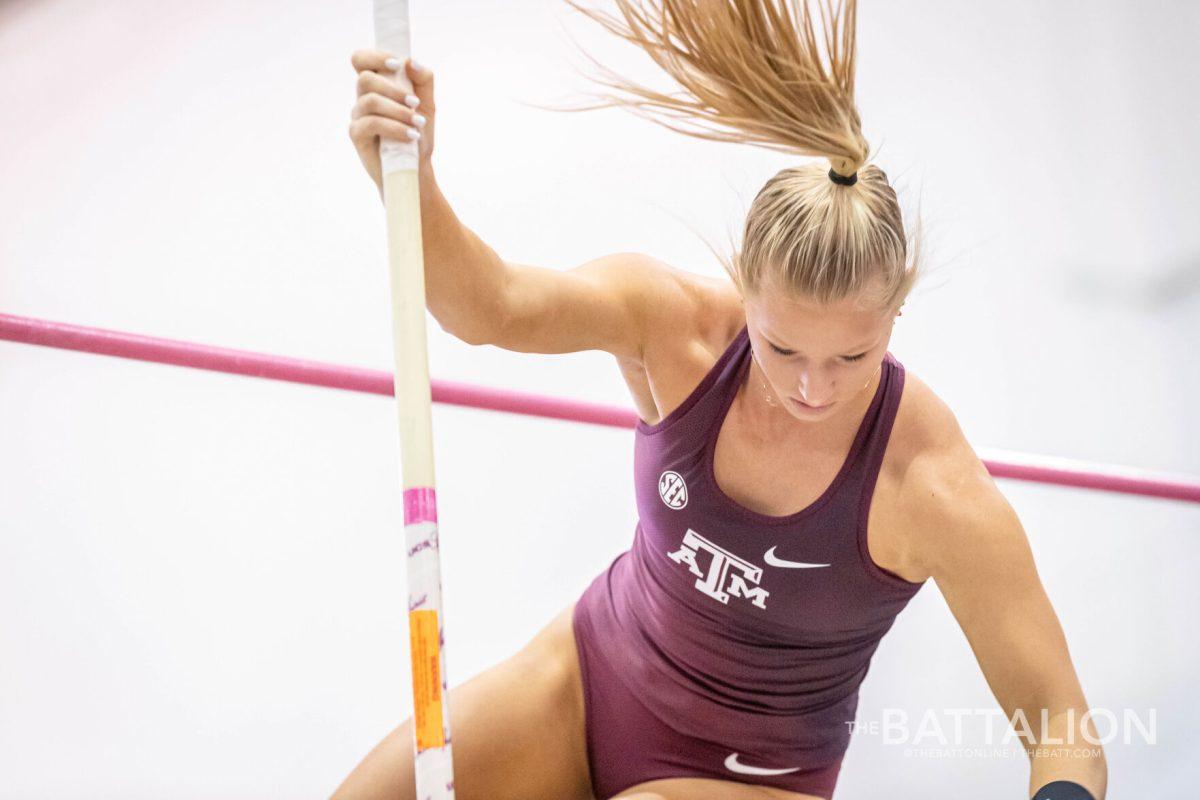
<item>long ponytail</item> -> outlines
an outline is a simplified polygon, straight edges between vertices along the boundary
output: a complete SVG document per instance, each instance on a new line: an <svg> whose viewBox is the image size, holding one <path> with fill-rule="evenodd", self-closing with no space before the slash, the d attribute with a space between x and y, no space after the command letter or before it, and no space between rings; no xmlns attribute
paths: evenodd
<svg viewBox="0 0 1200 800"><path fill-rule="evenodd" d="M915 240L912 264L906 263L907 241L896 195L882 169L869 165L870 153L855 103L855 66L856 0L815 0L821 24L816 26L807 0L613 0L617 14L586 8L577 0L566 2L616 35L644 50L682 90L668 94L632 82L592 59L600 73L593 78L609 90L587 108L622 107L674 131L706 140L749 144L796 155L827 159L825 166L810 163L781 170L758 193L747 216L741 250L722 264L743 293L758 290L767 279L783 288L829 302L874 285L879 294L873 300L886 307L899 306L916 280L920 236ZM831 181L830 169L835 177L856 178L852 185Z"/></svg>

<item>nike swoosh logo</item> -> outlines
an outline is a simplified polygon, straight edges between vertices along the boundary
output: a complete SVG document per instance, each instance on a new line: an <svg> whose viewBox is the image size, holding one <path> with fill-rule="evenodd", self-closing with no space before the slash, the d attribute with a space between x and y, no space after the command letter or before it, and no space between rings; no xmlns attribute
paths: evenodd
<svg viewBox="0 0 1200 800"><path fill-rule="evenodd" d="M773 545L764 555L764 559L768 565L787 568L812 568L829 567L830 564L799 562L784 560L775 556L775 548Z"/></svg>
<svg viewBox="0 0 1200 800"><path fill-rule="evenodd" d="M736 773L761 776L768 776L788 774L799 770L799 767L776 769L757 767L741 764L737 761L739 753L734 752L730 754L724 762L724 766L729 770Z"/></svg>

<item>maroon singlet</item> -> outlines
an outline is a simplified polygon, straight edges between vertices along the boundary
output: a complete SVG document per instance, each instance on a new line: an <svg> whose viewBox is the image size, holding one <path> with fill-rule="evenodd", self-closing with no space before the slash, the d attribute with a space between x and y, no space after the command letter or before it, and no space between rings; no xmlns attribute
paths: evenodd
<svg viewBox="0 0 1200 800"><path fill-rule="evenodd" d="M637 783L660 778L694 776L762 784L829 798L850 738L860 686L879 641L922 584L909 582L873 563L867 551L866 527L870 501L904 385L904 366L886 353L877 389L841 469L823 494L805 509L781 518L752 511L725 495L714 479L713 456L718 432L751 363L749 334L744 327L685 401L656 425L639 421L635 435L635 488L639 519L632 547L618 556L581 595L572 617L584 684L588 752L594 792L603 799Z"/></svg>

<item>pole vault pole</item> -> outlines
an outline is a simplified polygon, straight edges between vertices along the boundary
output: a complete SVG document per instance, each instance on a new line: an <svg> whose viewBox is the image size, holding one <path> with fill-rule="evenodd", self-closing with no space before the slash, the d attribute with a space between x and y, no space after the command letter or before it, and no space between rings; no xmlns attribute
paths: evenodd
<svg viewBox="0 0 1200 800"><path fill-rule="evenodd" d="M399 425L407 572L407 597L413 700L414 765L417 797L423 800L453 800L454 790L444 650L444 635L431 418L431 393L427 351L425 286L420 211L417 143L385 140L380 145L386 211L395 369L394 385ZM411 52L408 0L374 0L376 46L406 63ZM404 68L396 71L396 80L408 93L413 90Z"/></svg>

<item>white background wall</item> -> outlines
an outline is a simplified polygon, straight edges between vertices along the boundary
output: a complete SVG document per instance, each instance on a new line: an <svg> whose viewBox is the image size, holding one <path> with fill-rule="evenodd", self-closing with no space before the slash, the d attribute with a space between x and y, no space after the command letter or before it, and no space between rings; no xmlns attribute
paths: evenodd
<svg viewBox="0 0 1200 800"><path fill-rule="evenodd" d="M0 797L315 797L327 795L378 738L409 713L396 435L389 400L0 343ZM1200 138L1198 4L1016 0L1003 4L862 0L858 99L868 138L911 212L921 200L933 268L897 327L891 351L949 402L974 444L1198 473L1200 187L1194 143ZM354 92L349 52L372 41L369 2L8 1L0 13L0 311L384 369L391 360L382 212L345 133ZM637 249L703 274L721 271L693 230L719 244L736 232L751 197L773 172L795 161L777 153L689 140L617 111L557 115L522 104L577 101L588 88L564 28L618 69L655 79L646 61L549 0L414 2L415 53L436 70L439 91L438 176L460 217L507 258L566 269L603 253ZM456 683L512 653L631 541L634 521L630 432L441 407L434 409L451 679ZM1109 744L1112 797L1191 798L1197 779L1196 621L1200 510L1193 505L1002 482L1026 528L1092 705L1157 713L1157 745ZM877 720L881 710L996 706L935 585L922 590L881 647L864 689L860 717ZM837 796L1024 798L1025 758L919 758L867 736L853 742ZM463 345L430 323L433 376L628 405L615 364L600 352L542 358Z"/></svg>

